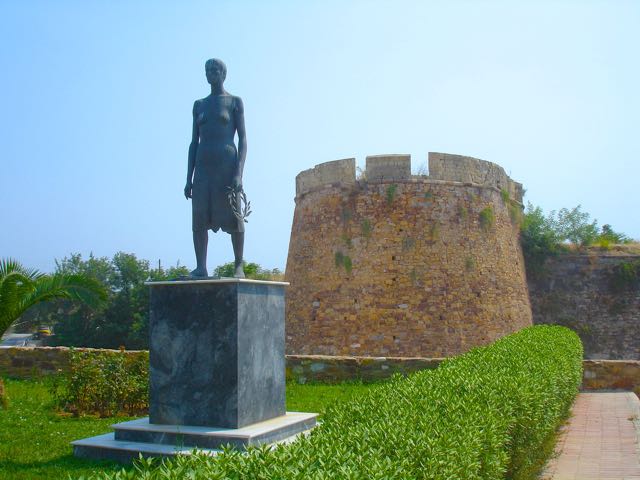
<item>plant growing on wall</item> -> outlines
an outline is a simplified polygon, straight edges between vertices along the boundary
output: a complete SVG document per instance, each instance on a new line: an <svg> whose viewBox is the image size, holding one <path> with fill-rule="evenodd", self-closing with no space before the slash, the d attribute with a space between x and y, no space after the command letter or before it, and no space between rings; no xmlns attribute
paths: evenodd
<svg viewBox="0 0 640 480"><path fill-rule="evenodd" d="M614 292L621 292L627 290L631 290L640 289L640 260L636 260L629 262L621 262L613 267L611 277L611 287Z"/></svg>
<svg viewBox="0 0 640 480"><path fill-rule="evenodd" d="M366 218L362 220L361 225L361 231L363 236L368 239L371 235L372 231L372 227L371 223L368 218L367 220Z"/></svg>
<svg viewBox="0 0 640 480"><path fill-rule="evenodd" d="M415 240L411 237L407 237L409 236L403 238L402 243L402 250L405 251L412 249L415 245Z"/></svg>
<svg viewBox="0 0 640 480"><path fill-rule="evenodd" d="M479 214L479 220L481 228L485 231L489 231L495 223L495 214L491 206L486 206Z"/></svg>
<svg viewBox="0 0 640 480"><path fill-rule="evenodd" d="M396 184L392 184L387 187L386 192L386 201L388 205L392 204L397 190L397 186Z"/></svg>
<svg viewBox="0 0 640 480"><path fill-rule="evenodd" d="M438 223L434 222L430 227L429 232L429 236L432 242L438 239L439 237L440 228Z"/></svg>
<svg viewBox="0 0 640 480"><path fill-rule="evenodd" d="M352 270L352 260L349 255L344 255L343 258L343 265L348 275L349 274L350 274Z"/></svg>
<svg viewBox="0 0 640 480"><path fill-rule="evenodd" d="M462 220L466 220L468 216L468 210L464 205L460 205L458 209L458 215L461 221Z"/></svg>
<svg viewBox="0 0 640 480"><path fill-rule="evenodd" d="M475 267L475 260L472 256L468 256L465 260L465 268L467 272L468 272L472 271Z"/></svg>
<svg viewBox="0 0 640 480"><path fill-rule="evenodd" d="M334 259L335 265L338 268L344 267L347 273L350 274L352 269L352 260L349 255L347 255L340 251L336 251L334 255Z"/></svg>
<svg viewBox="0 0 640 480"><path fill-rule="evenodd" d="M347 207L343 207L341 213L341 217L343 222L346 223L351 219L353 215L351 210Z"/></svg>

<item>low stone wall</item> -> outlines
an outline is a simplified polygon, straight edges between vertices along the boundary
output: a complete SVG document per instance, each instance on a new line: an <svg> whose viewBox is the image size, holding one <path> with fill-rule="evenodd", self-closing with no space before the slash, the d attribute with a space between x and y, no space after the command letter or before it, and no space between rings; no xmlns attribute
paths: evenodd
<svg viewBox="0 0 640 480"><path fill-rule="evenodd" d="M325 356L287 355L286 360L286 376L288 381L295 381L299 383L313 382L332 383L359 380L368 382L386 379L396 373L406 375L420 370L437 368L444 359L440 358L377 357L337 356Z"/></svg>
<svg viewBox="0 0 640 480"><path fill-rule="evenodd" d="M444 359L440 358L374 357L289 355L286 359L286 372L287 380L302 383L316 382L327 383L339 383L347 381L362 381L367 382L383 380L396 373L406 375L420 370L437 368ZM68 369L71 349L64 347L17 347L0 349L0 376L19 378L30 378L57 373ZM640 391L640 361L628 360L583 360L584 375L582 388L586 390L605 390L618 389ZM117 350L83 349L79 348L75 351L90 351L114 354L121 353ZM127 355L138 355L147 353L139 351L123 351Z"/></svg>
<svg viewBox="0 0 640 480"><path fill-rule="evenodd" d="M584 371L582 388L586 390L633 390L640 393L640 361L634 360L584 360L583 365Z"/></svg>
<svg viewBox="0 0 640 480"><path fill-rule="evenodd" d="M69 361L71 349L67 347L14 347L10 348L0 348L0 376L6 376L16 378L31 378L41 376L54 374L60 371L66 371L69 367ZM117 354L122 352L116 350L81 348L77 348L72 350L80 352L84 351L99 352L110 354ZM147 353L142 351L123 351L127 355L139 355Z"/></svg>

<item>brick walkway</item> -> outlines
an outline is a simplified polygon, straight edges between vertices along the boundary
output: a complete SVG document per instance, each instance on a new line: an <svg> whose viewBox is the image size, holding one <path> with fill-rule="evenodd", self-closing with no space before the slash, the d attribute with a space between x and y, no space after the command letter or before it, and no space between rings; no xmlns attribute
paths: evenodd
<svg viewBox="0 0 640 480"><path fill-rule="evenodd" d="M579 393L572 410L572 417L564 428L556 448L559 455L549 463L542 478L550 480L640 480L640 461L638 441L638 430L640 426L640 402L634 393L628 392L610 393Z"/></svg>

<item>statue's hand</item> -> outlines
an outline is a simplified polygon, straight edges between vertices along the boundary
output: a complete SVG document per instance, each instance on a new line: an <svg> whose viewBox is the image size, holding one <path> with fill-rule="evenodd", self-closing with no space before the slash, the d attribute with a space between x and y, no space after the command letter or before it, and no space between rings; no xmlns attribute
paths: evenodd
<svg viewBox="0 0 640 480"><path fill-rule="evenodd" d="M184 194L186 199L192 198L192 183L188 181L184 189Z"/></svg>
<svg viewBox="0 0 640 480"><path fill-rule="evenodd" d="M233 187L239 190L240 189L242 189L242 178L240 175L236 175L233 179Z"/></svg>

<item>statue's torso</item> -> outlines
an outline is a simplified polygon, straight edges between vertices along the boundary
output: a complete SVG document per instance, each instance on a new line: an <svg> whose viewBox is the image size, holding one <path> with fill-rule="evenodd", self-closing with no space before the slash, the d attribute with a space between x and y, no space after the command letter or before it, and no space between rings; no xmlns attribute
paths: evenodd
<svg viewBox="0 0 640 480"><path fill-rule="evenodd" d="M230 185L231 179L236 172L237 162L237 152L234 140L236 129L235 119L236 97L228 95L210 96L196 102L195 111L195 119L198 129L199 141L196 158L194 181L215 181L225 186Z"/></svg>
<svg viewBox="0 0 640 480"><path fill-rule="evenodd" d="M235 118L236 96L226 95L209 96L197 102L196 109L196 122L198 126L199 134L200 144L206 144L211 146L216 145L222 146L226 144L233 143L236 129Z"/></svg>

